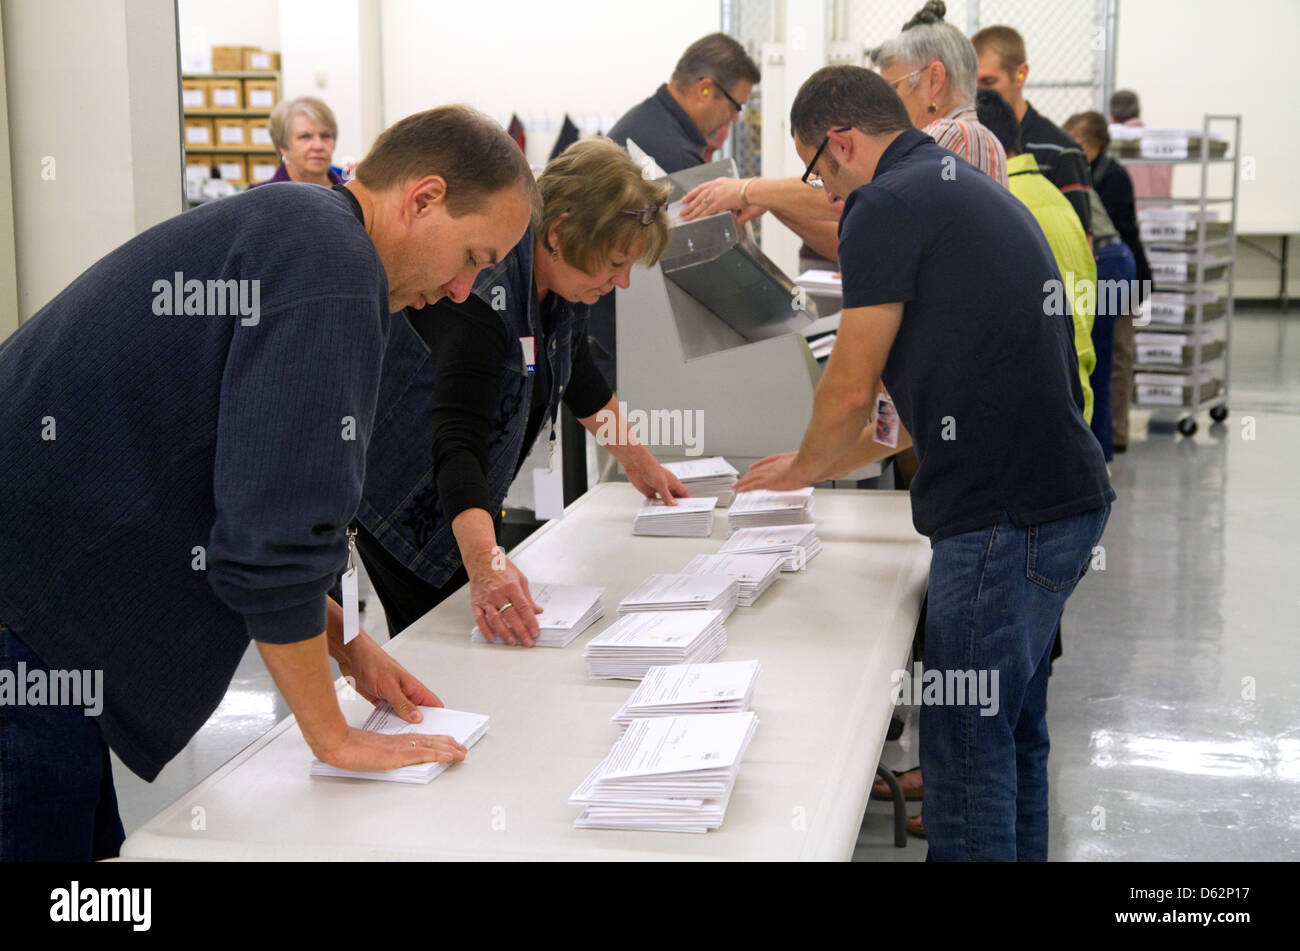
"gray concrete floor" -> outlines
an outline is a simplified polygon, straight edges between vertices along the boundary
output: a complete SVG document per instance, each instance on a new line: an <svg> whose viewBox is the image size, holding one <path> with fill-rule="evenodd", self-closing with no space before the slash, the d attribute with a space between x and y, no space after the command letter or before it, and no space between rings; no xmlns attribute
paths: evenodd
<svg viewBox="0 0 1300 951"><path fill-rule="evenodd" d="M1229 419L1216 427L1202 415L1199 433L1187 440L1158 425L1148 432L1148 414L1134 410L1129 452L1116 457L1111 474L1118 496L1104 539L1106 570L1091 572L1066 606L1065 655L1055 666L1050 695L1053 860L1300 859L1300 820L1294 798L1300 767L1300 590L1293 577L1300 560L1300 491L1300 315L1243 314L1235 321ZM252 648L219 711L151 786L115 764L121 811L128 834L284 717L288 712ZM914 838L902 850L892 846L889 803L870 803L853 858L865 861L920 861L926 846ZM897 767L913 765L913 733L885 747L884 762ZM381 640L387 632L374 596L363 626Z"/></svg>

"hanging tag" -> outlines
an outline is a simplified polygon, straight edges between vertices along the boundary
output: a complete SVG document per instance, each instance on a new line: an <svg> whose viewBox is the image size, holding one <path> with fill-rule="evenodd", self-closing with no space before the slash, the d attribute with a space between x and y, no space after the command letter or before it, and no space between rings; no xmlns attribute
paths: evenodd
<svg viewBox="0 0 1300 951"><path fill-rule="evenodd" d="M525 368L529 374L534 373L536 369L535 346L535 338L532 336L520 337L521 346L523 353L523 359Z"/></svg>
<svg viewBox="0 0 1300 951"><path fill-rule="evenodd" d="M348 570L342 575L341 584L343 599L343 644L348 644L359 634L359 605L357 569L354 563L355 540L356 530L349 528L347 533L349 546Z"/></svg>
<svg viewBox="0 0 1300 951"><path fill-rule="evenodd" d="M899 417L894 403L882 383L880 392L877 397L876 415L873 439L876 443L884 445L890 448L897 448L899 436Z"/></svg>
<svg viewBox="0 0 1300 951"><path fill-rule="evenodd" d="M534 509L536 518L541 521L562 518L564 513L563 481L562 472L558 470L536 468L534 472Z"/></svg>

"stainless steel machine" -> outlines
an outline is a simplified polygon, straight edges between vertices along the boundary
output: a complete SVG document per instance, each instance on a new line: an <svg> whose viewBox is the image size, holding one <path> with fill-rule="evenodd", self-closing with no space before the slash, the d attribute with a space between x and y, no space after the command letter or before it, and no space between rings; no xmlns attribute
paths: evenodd
<svg viewBox="0 0 1300 951"><path fill-rule="evenodd" d="M633 272L629 289L616 291L618 394L631 410L691 413L700 422L699 455L723 455L741 470L763 456L798 448L812 413L812 398L822 371L808 345L807 334L832 329L838 317L818 320L816 304L760 250L748 225L738 226L734 214L727 212L678 224L657 266ZM697 184L717 177L736 177L734 161L726 159L669 175L670 201L676 201ZM693 454L680 445L650 443L651 452L664 461ZM879 466L869 466L852 476L865 479L879 474Z"/></svg>

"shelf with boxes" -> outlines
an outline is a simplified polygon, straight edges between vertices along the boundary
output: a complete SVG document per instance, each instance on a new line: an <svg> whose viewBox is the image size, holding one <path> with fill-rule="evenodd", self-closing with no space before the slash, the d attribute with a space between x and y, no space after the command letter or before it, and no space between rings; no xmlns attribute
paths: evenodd
<svg viewBox="0 0 1300 951"><path fill-rule="evenodd" d="M1138 406L1179 413L1178 430L1188 437L1197 431L1196 414L1207 409L1213 421L1222 421L1228 413L1228 386L1235 257L1240 115L1205 115L1202 130L1132 130L1135 138L1115 150L1123 164L1198 165L1199 187L1196 197L1138 199L1139 230L1152 271L1152 291L1146 303L1145 321L1135 338L1134 404ZM1229 196L1212 194L1209 181L1211 167L1225 165L1232 177ZM1231 137L1223 136L1211 127L1213 123L1232 123Z"/></svg>
<svg viewBox="0 0 1300 951"><path fill-rule="evenodd" d="M243 187L272 178L279 167L279 158L270 133L269 116L281 97L278 53L247 47L213 47L214 72L208 73L184 73L181 77L186 178L205 179L216 177L237 187Z"/></svg>

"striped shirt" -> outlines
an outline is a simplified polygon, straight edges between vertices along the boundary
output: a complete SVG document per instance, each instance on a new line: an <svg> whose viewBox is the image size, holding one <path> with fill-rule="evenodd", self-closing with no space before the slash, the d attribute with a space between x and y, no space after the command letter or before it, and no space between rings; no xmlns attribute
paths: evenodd
<svg viewBox="0 0 1300 951"><path fill-rule="evenodd" d="M1008 183L1007 160L1003 147L993 133L978 121L976 110L973 104L959 107L947 115L933 121L921 130L932 137L938 145L956 154L1006 187Z"/></svg>

